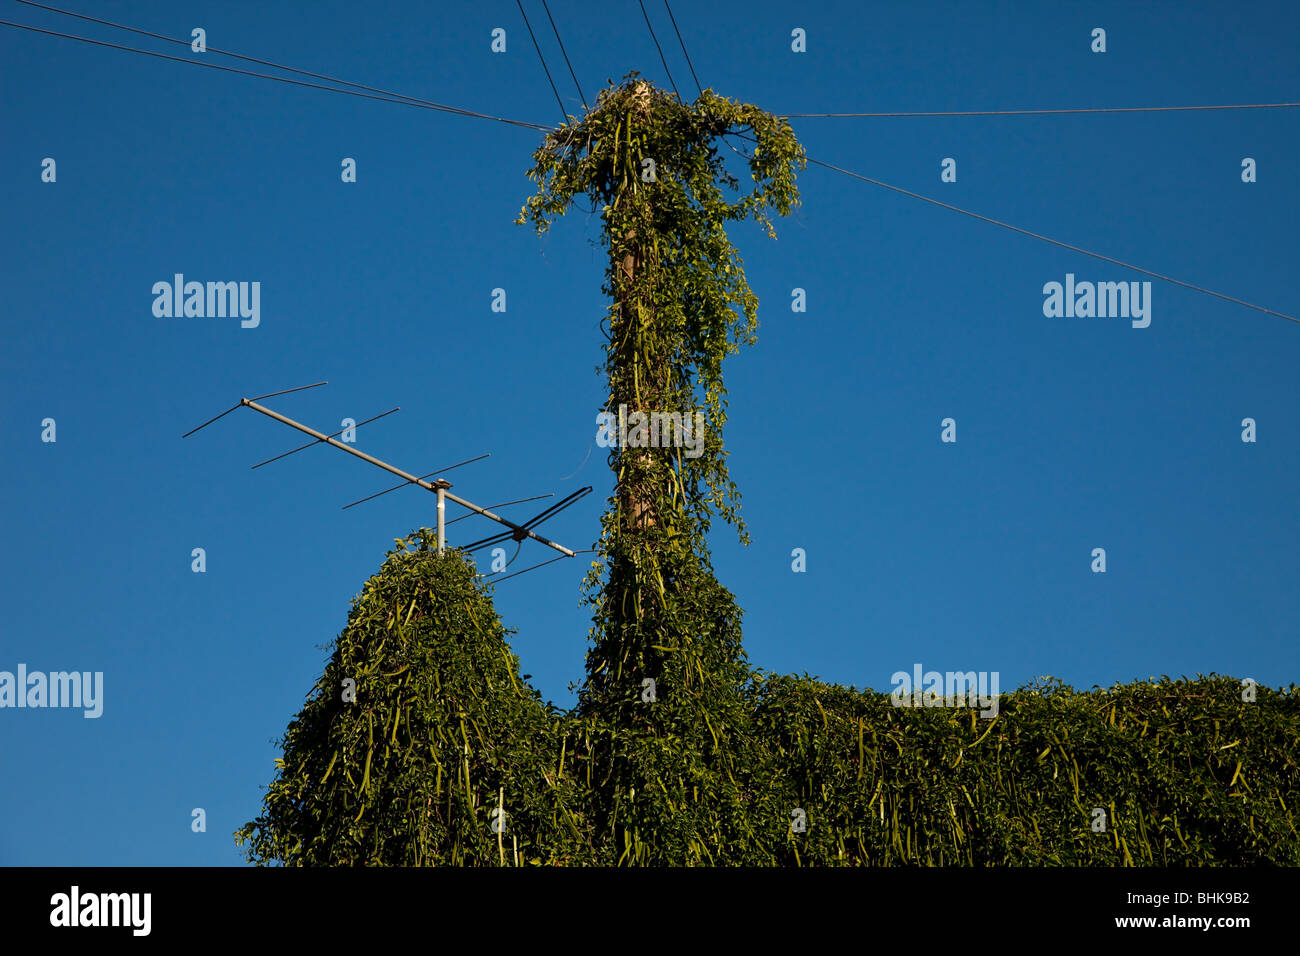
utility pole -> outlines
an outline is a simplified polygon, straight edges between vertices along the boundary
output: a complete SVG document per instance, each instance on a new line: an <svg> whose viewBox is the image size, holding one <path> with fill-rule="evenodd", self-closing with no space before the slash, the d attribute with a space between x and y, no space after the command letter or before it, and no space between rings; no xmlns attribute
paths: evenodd
<svg viewBox="0 0 1300 956"><path fill-rule="evenodd" d="M646 357L643 342L658 340L655 334L654 289L637 289L651 252L646 245L653 237L649 200L639 195L649 185L637 179L643 157L632 155L626 168L633 170L631 180L626 183L622 206L624 213L639 208L645 229L640 235L634 225L627 229L624 255L614 265L618 277L618 326L614 331L615 348L614 367L622 373L619 377L610 376L615 385L612 391L613 404L620 412L624 406L643 413L658 410L665 390L661 377L667 374L669 355ZM627 531L638 532L654 527L658 519L651 490L660 469L651 451L644 446L636 450L622 449L617 457L616 472L623 526ZM630 98L626 126L629 130L634 119L649 120L649 85L642 81L638 96ZM620 436L625 432L620 419Z"/></svg>

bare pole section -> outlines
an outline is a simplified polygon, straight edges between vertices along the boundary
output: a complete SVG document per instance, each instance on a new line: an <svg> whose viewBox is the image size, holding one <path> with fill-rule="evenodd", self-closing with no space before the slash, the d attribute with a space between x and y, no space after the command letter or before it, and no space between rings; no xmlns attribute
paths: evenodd
<svg viewBox="0 0 1300 956"><path fill-rule="evenodd" d="M239 403L273 419L296 429L316 439L346 452L407 481L439 495L440 503L444 498L511 529L520 540L526 537L545 545L569 557L575 557L576 553L534 532L449 492L450 483L440 479L438 484L431 483L360 451L261 405L253 400L245 398Z"/></svg>
<svg viewBox="0 0 1300 956"><path fill-rule="evenodd" d="M450 484L443 479L439 479L436 483L437 507L437 552L439 556L443 555L445 547L445 505L446 489Z"/></svg>

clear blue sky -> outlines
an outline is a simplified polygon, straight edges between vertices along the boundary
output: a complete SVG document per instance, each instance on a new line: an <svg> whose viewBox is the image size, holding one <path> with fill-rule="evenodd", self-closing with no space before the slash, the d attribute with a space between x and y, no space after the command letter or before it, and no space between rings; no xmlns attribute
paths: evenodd
<svg viewBox="0 0 1300 956"><path fill-rule="evenodd" d="M402 412L358 431L358 447L419 473L488 451L492 458L448 474L459 492L483 504L593 484L597 492L542 529L572 548L591 547L612 479L592 441L601 400L602 259L596 221L577 212L542 239L512 222L531 187L523 175L540 134L516 127L292 87L0 27L0 169L3 438L0 669L103 671L104 712L0 709L0 864L237 864L231 832L257 814L280 735L319 675L353 597L396 538L434 521L433 496L410 488L345 512L339 506L392 483L372 467L320 447L252 472L249 465L298 444L298 435L245 409L183 442L182 433L243 397L328 378L331 386L269 403L328 432L401 404ZM813 166L799 178L804 203L773 243L752 227L733 232L761 306L759 344L728 362L730 460L755 542L744 550L728 528L714 536L715 569L745 609L745 644L754 666L888 691L895 670L997 670L1004 691L1048 673L1082 688L1167 674L1228 673L1277 687L1297 678L1300 325L1154 281L1151 323L1043 316L1043 284L1056 280L1127 281L1144 277ZM676 16L703 85L776 112L952 110L1279 102L1296 99L1300 11L1294 3L824 3L676 2ZM1297 112L1270 111L793 121L812 157L1290 314L1296 314ZM514 3L180 3L116 0L78 9L173 37L204 27L209 45L496 115L553 124L559 112ZM590 617L578 604L581 558L502 583L496 601L526 670L546 697L566 706L581 675ZM637 4L550 4L587 97L632 69L665 80ZM261 320L155 318L151 286L179 272L196 281L260 281ZM3 2L0 18L190 57L189 50ZM569 110L580 109L540 4L525 3ZM646 0L679 88L694 87L660 0ZM477 518L452 526L461 541L493 530ZM489 51L492 28L507 29L507 53ZM358 182L340 182L342 158L357 159ZM1107 53L1090 52L1092 28L1107 29ZM943 158L957 159L958 182L940 183ZM957 420L957 444L939 441L943 418ZM1242 418L1258 421L1258 442L1241 442ZM489 310L494 287L507 289L507 313ZM790 311L792 288L807 290L807 313ZM1241 182L1242 158L1257 160L1258 182ZM207 833L191 833L192 808L206 809ZM43 158L57 160L57 183L40 182ZM793 28L807 30L807 53L790 51ZM1106 574L1089 570L1095 547L1107 549ZM807 573L791 572L794 547L807 549ZM207 573L191 573L194 547L206 549ZM44 418L57 420L57 443L40 441ZM551 556L534 543L515 566Z"/></svg>

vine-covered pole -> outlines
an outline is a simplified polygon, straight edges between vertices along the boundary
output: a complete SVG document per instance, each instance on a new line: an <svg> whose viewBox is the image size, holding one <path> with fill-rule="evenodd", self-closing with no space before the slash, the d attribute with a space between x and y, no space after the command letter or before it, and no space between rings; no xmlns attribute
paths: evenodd
<svg viewBox="0 0 1300 956"><path fill-rule="evenodd" d="M722 437L727 405L721 370L725 357L755 340L758 305L727 232L727 224L753 218L774 236L770 214L787 214L799 201L793 178L805 157L786 120L753 106L734 102L706 90L690 105L632 74L623 84L606 89L586 116L547 135L528 175L539 186L518 219L544 231L582 195L599 211L608 258L604 288L609 297L604 368L608 379L606 415L618 419L620 440L608 452L615 483L587 586L596 624L584 698L632 715L648 682L670 680L685 702L695 684L726 683L739 651L731 599L719 592L710 572L706 536L715 515L735 525L746 542L737 489L729 477ZM746 189L716 147L733 134L752 140ZM667 441L665 421L681 422L675 438ZM656 707L657 722L672 708Z"/></svg>

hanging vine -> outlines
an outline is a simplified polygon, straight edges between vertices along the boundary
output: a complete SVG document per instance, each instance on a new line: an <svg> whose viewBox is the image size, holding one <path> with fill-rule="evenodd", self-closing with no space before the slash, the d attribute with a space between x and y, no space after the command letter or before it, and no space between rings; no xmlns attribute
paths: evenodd
<svg viewBox="0 0 1300 956"><path fill-rule="evenodd" d="M787 215L799 202L794 178L805 159L789 123L754 106L740 104L706 91L690 106L631 74L622 85L605 90L587 116L546 136L529 176L538 186L518 220L544 231L582 195L600 212L608 260L603 288L611 300L605 320L606 409L618 432L607 459L616 479L584 593L594 609L592 639L577 714L591 721L590 756L602 782L592 814L596 825L621 854L634 861L708 859L701 847L726 843L727 822L747 797L741 778L754 761L735 752L731 742L750 739L744 695L751 676L741 645L740 608L713 576L705 537L715 516L733 525L747 544L738 491L728 472L723 436L726 413L723 359L756 340L757 303L726 227L752 218L774 237L773 215ZM725 136L751 143L747 185L728 169ZM682 423L674 434L664 432L663 421Z"/></svg>
<svg viewBox="0 0 1300 956"><path fill-rule="evenodd" d="M762 110L705 91L689 106L632 74L622 85L602 91L595 108L580 121L552 132L537 151L529 177L539 186L519 217L543 232L582 194L601 212L603 244L609 253L604 290L611 300L606 323L605 367L609 387L606 411L623 425L623 416L680 415L684 427L703 421L702 435L691 433L692 447L652 445L663 431L628 429L628 448L615 444L608 453L616 484L586 590L596 609L597 646L588 661L588 690L626 698L661 667L662 647L680 643L670 595L709 569L705 536L715 515L736 526L741 541L749 542L739 508L740 494L729 476L722 436L727 415L722 360L756 338L758 305L725 227L731 223L753 218L775 237L771 214L786 215L799 203L794 174L804 163L803 152L787 122ZM744 136L754 144L748 158L749 188L728 170L720 145L726 136Z"/></svg>
<svg viewBox="0 0 1300 956"><path fill-rule="evenodd" d="M1007 693L991 722L964 708L901 707L886 694L750 670L741 647L740 607L712 573L705 537L719 515L747 539L721 438L727 410L721 362L756 337L757 304L726 231L729 224L753 218L773 235L772 214L785 215L798 203L793 177L805 158L785 121L706 91L688 106L633 76L605 92L584 119L547 135L530 174L538 186L519 218L543 232L582 195L599 207L608 254L605 359L609 411L700 413L706 423L699 450L630 440L608 454L616 482L585 592L595 611L586 680L574 712L557 712L527 683L481 576L462 553L438 553L435 534L425 528L402 540L359 595L317 687L288 729L262 814L236 833L252 862L294 865L1190 865L1300 862L1295 813L1300 787L1294 744L1300 725L1300 688L1261 689L1248 700L1232 678L1136 684L1086 692L1055 685ZM744 190L718 145L731 136L747 137L749 186ZM1105 808L1108 829L1095 829L1097 809Z"/></svg>

